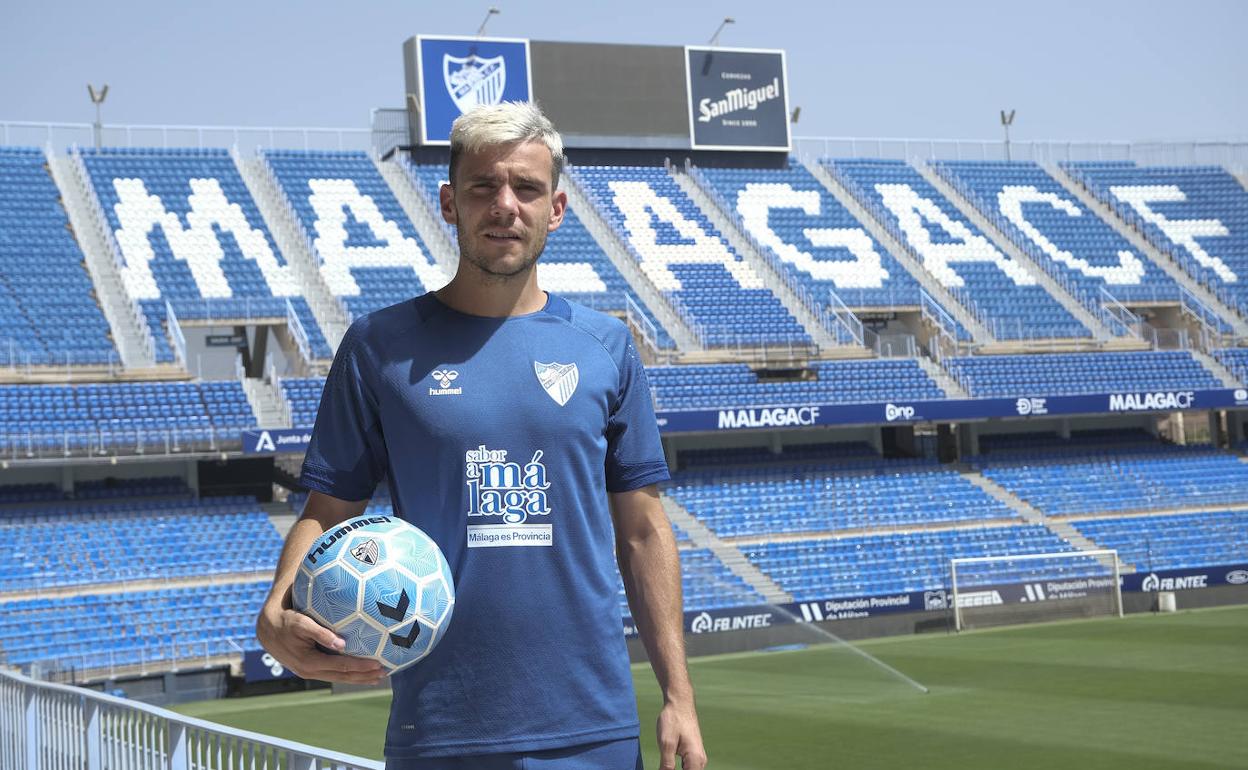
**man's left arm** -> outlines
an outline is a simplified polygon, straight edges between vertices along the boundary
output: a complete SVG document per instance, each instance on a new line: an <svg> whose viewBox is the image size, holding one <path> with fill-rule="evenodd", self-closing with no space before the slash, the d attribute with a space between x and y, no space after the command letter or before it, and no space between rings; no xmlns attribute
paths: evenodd
<svg viewBox="0 0 1248 770"><path fill-rule="evenodd" d="M693 689L687 669L683 631L683 602L679 558L672 529L661 505L656 485L649 485L634 490L610 494L617 546L617 560L634 620L663 693L664 703L657 722L657 735L661 756L660 770L675 770L675 757L680 755L683 770L701 770L708 764L695 707Z"/></svg>

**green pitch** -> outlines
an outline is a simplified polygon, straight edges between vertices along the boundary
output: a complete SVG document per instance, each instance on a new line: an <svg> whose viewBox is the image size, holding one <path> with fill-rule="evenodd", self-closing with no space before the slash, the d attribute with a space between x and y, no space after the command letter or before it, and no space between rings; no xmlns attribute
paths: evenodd
<svg viewBox="0 0 1248 770"><path fill-rule="evenodd" d="M691 660L705 740L714 770L864 768L991 768L1004 770L1098 768L1248 768L1248 606L1160 616L1140 615L1120 619L1037 625L962 634L893 638L860 643L862 648L930 688L930 694L921 693L843 647L822 644L799 651L710 657ZM189 715L369 757L379 757L390 696L333 696L320 692L188 704L178 709ZM648 769L658 767L652 732L659 694L647 667L635 667Z"/></svg>

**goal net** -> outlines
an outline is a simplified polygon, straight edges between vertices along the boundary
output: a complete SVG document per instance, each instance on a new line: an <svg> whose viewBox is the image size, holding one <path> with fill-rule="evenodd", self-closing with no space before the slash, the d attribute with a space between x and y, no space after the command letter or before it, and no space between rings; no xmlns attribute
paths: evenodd
<svg viewBox="0 0 1248 770"><path fill-rule="evenodd" d="M1120 563L1115 550L1090 550L1054 553L951 559L950 566L954 618L957 630L1063 619L1122 615Z"/></svg>

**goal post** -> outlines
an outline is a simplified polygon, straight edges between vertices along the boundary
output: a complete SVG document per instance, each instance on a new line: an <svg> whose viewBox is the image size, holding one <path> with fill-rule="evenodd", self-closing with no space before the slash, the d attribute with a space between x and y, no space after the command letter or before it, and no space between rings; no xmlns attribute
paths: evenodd
<svg viewBox="0 0 1248 770"><path fill-rule="evenodd" d="M1121 565L1116 550L1104 549L987 557L954 558L950 560L951 598L956 630L1051 620L1103 616L1123 616L1120 575Z"/></svg>

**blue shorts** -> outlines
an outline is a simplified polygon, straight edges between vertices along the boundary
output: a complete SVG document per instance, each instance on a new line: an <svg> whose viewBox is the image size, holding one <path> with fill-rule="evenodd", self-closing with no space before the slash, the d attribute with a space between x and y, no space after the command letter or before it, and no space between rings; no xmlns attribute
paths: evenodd
<svg viewBox="0 0 1248 770"><path fill-rule="evenodd" d="M416 759L387 759L386 770L644 770L639 738L629 738L570 747L530 752Z"/></svg>

